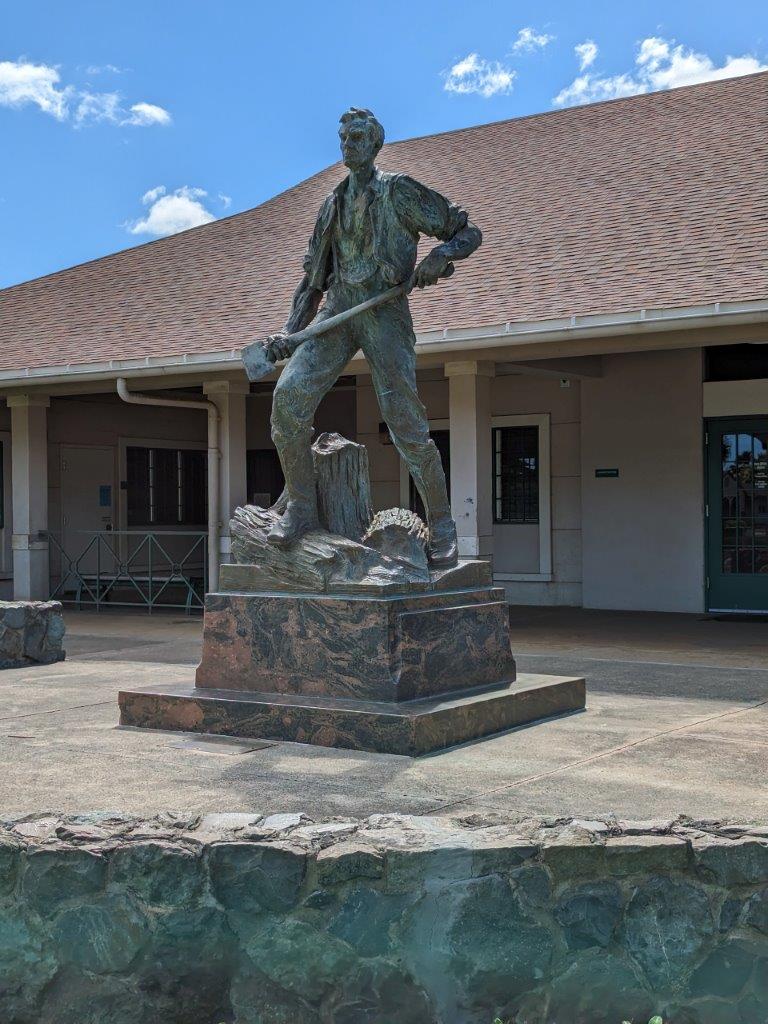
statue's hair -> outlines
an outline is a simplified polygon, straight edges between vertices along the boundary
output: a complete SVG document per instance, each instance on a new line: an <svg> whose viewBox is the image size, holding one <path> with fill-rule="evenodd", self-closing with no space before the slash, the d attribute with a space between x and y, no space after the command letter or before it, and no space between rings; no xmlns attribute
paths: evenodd
<svg viewBox="0 0 768 1024"><path fill-rule="evenodd" d="M385 135L383 127L371 110L364 108L351 107L340 117L340 125L343 126L349 122L355 120L361 120L367 122L373 130L377 149L381 149L384 142Z"/></svg>

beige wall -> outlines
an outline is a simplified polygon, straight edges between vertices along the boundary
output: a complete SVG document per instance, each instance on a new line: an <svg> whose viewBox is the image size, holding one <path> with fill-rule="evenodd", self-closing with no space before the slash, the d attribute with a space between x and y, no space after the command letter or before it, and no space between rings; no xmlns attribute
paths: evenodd
<svg viewBox="0 0 768 1024"><path fill-rule="evenodd" d="M757 380L706 382L703 386L703 416L708 417L765 416L768 412L768 379L755 379Z"/></svg>
<svg viewBox="0 0 768 1024"><path fill-rule="evenodd" d="M61 449L65 446L105 446L113 449L113 474L112 485L115 502L114 528L126 528L120 514L120 440L138 439L164 441L193 441L205 444L207 427L206 414L200 411L131 406L110 395L96 395L76 398L52 398L48 414L49 526L52 533L61 530Z"/></svg>
<svg viewBox="0 0 768 1024"><path fill-rule="evenodd" d="M674 351L605 356L603 377L582 382L582 471L583 599L585 607L686 612L698 612L704 608L704 568L701 350ZM619 468L619 479L595 479L596 468Z"/></svg>
<svg viewBox="0 0 768 1024"><path fill-rule="evenodd" d="M129 405L110 395L95 395L90 397L53 398L48 412L49 472L49 528L57 532L61 522L61 482L60 478L61 448L69 445L107 446L114 451L114 468L113 485L115 495L119 497L119 441L141 440L206 443L207 420L204 411ZM355 428L355 394L353 389L332 392L320 406L316 422L318 431L336 429L353 437ZM271 447L269 432L269 414L271 394L246 401L247 443L248 448ZM114 526L118 528L125 527L117 514Z"/></svg>

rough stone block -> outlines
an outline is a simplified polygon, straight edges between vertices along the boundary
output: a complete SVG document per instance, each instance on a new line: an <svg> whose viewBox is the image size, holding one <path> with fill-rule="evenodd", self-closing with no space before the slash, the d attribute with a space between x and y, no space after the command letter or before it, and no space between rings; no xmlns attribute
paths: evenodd
<svg viewBox="0 0 768 1024"><path fill-rule="evenodd" d="M688 845L684 840L674 836L658 835L609 836L605 842L606 870L616 875L644 874L684 869L689 855Z"/></svg>
<svg viewBox="0 0 768 1024"><path fill-rule="evenodd" d="M22 894L40 914L47 915L55 913L60 904L70 900L81 900L90 898L103 890L106 878L107 863L103 856L83 848L73 847L54 848L35 849L29 852L22 882Z"/></svg>
<svg viewBox="0 0 768 1024"><path fill-rule="evenodd" d="M213 890L218 902L228 910L246 914L265 910L272 911L286 910L297 902L306 870L306 855L299 849L277 845L232 842L217 844L210 849L209 863Z"/></svg>
<svg viewBox="0 0 768 1024"><path fill-rule="evenodd" d="M582 885L562 893L554 911L556 918L563 929L568 948L572 950L586 949L594 946L607 947L611 941L620 921L623 901L621 890L614 882L595 882Z"/></svg>
<svg viewBox="0 0 768 1024"><path fill-rule="evenodd" d="M747 836L731 839L709 836L701 839L694 839L692 845L696 865L704 875L713 878L722 885L768 883L768 841Z"/></svg>
<svg viewBox="0 0 768 1024"><path fill-rule="evenodd" d="M572 826L565 831L557 831L554 835L545 837L541 849L541 857L544 864L557 875L570 877L591 876L603 872L605 861L605 848L603 842L596 840L592 834L576 826Z"/></svg>
<svg viewBox="0 0 768 1024"><path fill-rule="evenodd" d="M712 910L707 893L701 887L667 877L659 876L650 878L637 888L626 910L624 924L626 947L643 969L650 984L656 989L665 990L677 986L715 933L715 927Z"/></svg>
<svg viewBox="0 0 768 1024"><path fill-rule="evenodd" d="M170 843L145 841L128 844L116 850L110 860L110 884L124 886L138 895L148 904L189 905L200 897L205 880L205 873L200 855L182 847Z"/></svg>
<svg viewBox="0 0 768 1024"><path fill-rule="evenodd" d="M39 601L15 602L0 601L0 668L12 668L35 664L50 664L64 659L65 654L61 645L65 633L61 603L54 601L43 602Z"/></svg>
<svg viewBox="0 0 768 1024"><path fill-rule="evenodd" d="M375 848L355 840L332 846L319 852L316 860L318 882L325 886L334 886L356 879L376 879L382 877L384 870L384 858Z"/></svg>
<svg viewBox="0 0 768 1024"><path fill-rule="evenodd" d="M689 992L692 997L714 996L732 1000L742 993L759 960L765 965L766 962L756 944L746 942L737 938L729 938L712 951L694 972L691 978Z"/></svg>
<svg viewBox="0 0 768 1024"><path fill-rule="evenodd" d="M79 903L70 906L57 915L52 927L52 934L64 960L95 974L112 974L126 971L147 943L149 928L148 920L138 904L130 898L112 895L93 903Z"/></svg>

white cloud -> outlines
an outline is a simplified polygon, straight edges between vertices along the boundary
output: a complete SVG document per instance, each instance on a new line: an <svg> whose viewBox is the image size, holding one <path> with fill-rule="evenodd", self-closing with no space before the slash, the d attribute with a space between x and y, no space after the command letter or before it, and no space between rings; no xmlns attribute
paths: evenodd
<svg viewBox="0 0 768 1024"><path fill-rule="evenodd" d="M640 43L635 58L635 72L603 77L588 71L576 78L556 95L553 101L557 106L570 106L581 103L592 103L602 99L616 99L621 96L630 96L661 89L676 89L683 85L695 85L701 82L712 82L768 70L756 57L748 55L737 57L728 56L720 68L707 53L697 53L672 40L649 36ZM583 73L589 67L597 55L597 46L593 53L584 49L593 41L589 40L574 48L580 58Z"/></svg>
<svg viewBox="0 0 768 1024"><path fill-rule="evenodd" d="M129 232L134 235L145 234L157 237L166 236L211 222L216 219L201 201L207 197L207 192L200 188L183 186L170 193L161 185L147 191L142 198L142 203L149 207L144 218L124 225Z"/></svg>
<svg viewBox="0 0 768 1024"><path fill-rule="evenodd" d="M636 60L640 73L649 83L653 89L666 89L741 76L765 70L765 66L752 56L728 57L722 67L716 67L710 56L689 50L679 44L656 37L642 40Z"/></svg>
<svg viewBox="0 0 768 1024"><path fill-rule="evenodd" d="M127 111L123 106L121 94L114 92L93 92L70 85L62 86L60 73L56 67L43 64L34 64L22 60L0 62L0 106L22 107L30 104L61 121L68 121L77 128L96 123L108 123L123 126L135 126L168 125L171 120L170 113L161 107L145 102L134 103Z"/></svg>
<svg viewBox="0 0 768 1024"><path fill-rule="evenodd" d="M218 200L222 203L224 210L228 209L232 204L232 197L229 196L220 192L218 194Z"/></svg>
<svg viewBox="0 0 768 1024"><path fill-rule="evenodd" d="M147 205L157 200L157 199L168 192L164 185L159 185L145 192L141 199L142 204Z"/></svg>
<svg viewBox="0 0 768 1024"><path fill-rule="evenodd" d="M459 94L478 94L488 98L496 94L511 92L516 72L497 61L490 61L480 57L477 53L470 53L444 73L444 90Z"/></svg>
<svg viewBox="0 0 768 1024"><path fill-rule="evenodd" d="M105 73L120 74L125 70L110 63L103 65L90 65L85 68L86 74L93 76Z"/></svg>
<svg viewBox="0 0 768 1024"><path fill-rule="evenodd" d="M650 36L640 42L636 55L634 72L602 77L589 71L579 76L552 100L558 106L574 105L667 89L750 74L768 69L753 56L727 57L724 64L718 67L708 55L695 52L674 41ZM594 57L585 65L582 50L586 43L575 49L581 60L582 72L591 64Z"/></svg>
<svg viewBox="0 0 768 1024"><path fill-rule="evenodd" d="M171 121L171 115L161 107L146 103L133 104L127 112L122 105L120 93L89 93L85 92L81 94L73 115L75 124L78 128L84 125L102 122L125 126L134 126L143 127L155 125L168 125Z"/></svg>
<svg viewBox="0 0 768 1024"><path fill-rule="evenodd" d="M99 122L118 123L121 119L120 96L116 93L96 93L82 92L73 111L74 126L80 127L86 124Z"/></svg>
<svg viewBox="0 0 768 1024"><path fill-rule="evenodd" d="M558 106L569 106L590 103L634 95L648 91L647 87L626 74L600 78L589 73L578 77L567 87L557 94L553 101Z"/></svg>
<svg viewBox="0 0 768 1024"><path fill-rule="evenodd" d="M575 46L574 50L579 59L580 67L580 71L583 71L593 63L598 54L598 48L593 40L585 40L584 42Z"/></svg>
<svg viewBox="0 0 768 1024"><path fill-rule="evenodd" d="M528 26L519 30L518 35L515 41L512 45L512 52L529 52L543 48L556 37L545 33L537 33L532 27Z"/></svg>
<svg viewBox="0 0 768 1024"><path fill-rule="evenodd" d="M60 77L58 70L54 67L42 64L34 64L23 61L1 61L0 66L0 105L11 107L20 107L30 104L37 106L40 110L60 120L65 120L68 114L68 105L72 89L59 87Z"/></svg>
<svg viewBox="0 0 768 1024"><path fill-rule="evenodd" d="M171 122L171 116L168 111L157 105L144 102L134 104L130 108L130 115L121 123L125 124L138 126L167 125Z"/></svg>

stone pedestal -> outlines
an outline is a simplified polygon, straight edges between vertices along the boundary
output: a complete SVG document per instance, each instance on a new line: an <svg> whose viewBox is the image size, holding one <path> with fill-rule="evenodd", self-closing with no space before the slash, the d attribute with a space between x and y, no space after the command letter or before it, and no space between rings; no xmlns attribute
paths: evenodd
<svg viewBox="0 0 768 1024"><path fill-rule="evenodd" d="M408 701L452 692L503 687L515 680L515 664L510 650L507 607L501 590L483 589L388 598L345 597L326 595L224 593L207 595L202 660L196 674L197 689L224 689L382 701Z"/></svg>
<svg viewBox="0 0 768 1024"><path fill-rule="evenodd" d="M299 742L416 756L550 716L584 708L584 679L536 676L517 677L509 639L508 610L500 588L477 586L459 590L439 590L398 596L225 592L207 595L202 659L193 685L122 692L119 696L122 725Z"/></svg>

